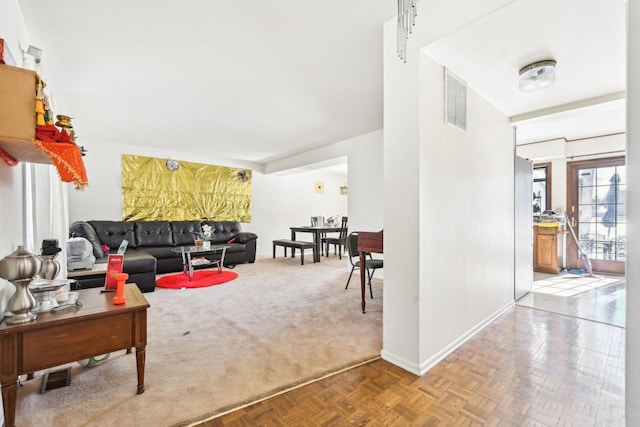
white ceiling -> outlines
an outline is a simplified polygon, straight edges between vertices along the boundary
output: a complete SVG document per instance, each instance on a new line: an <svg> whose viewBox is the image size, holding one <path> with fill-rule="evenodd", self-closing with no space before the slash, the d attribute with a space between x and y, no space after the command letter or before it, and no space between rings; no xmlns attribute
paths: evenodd
<svg viewBox="0 0 640 427"><path fill-rule="evenodd" d="M582 108L519 124L517 134L521 143L564 137L570 139L625 131L624 102L619 100L599 105L603 99L609 101L625 90L625 69L626 35L625 0L518 0L427 46L422 50L437 62L449 68L472 88L510 118L532 112L556 112L554 106L576 104ZM550 87L534 92L520 92L518 88L518 71L529 63L552 58L557 61L556 82Z"/></svg>
<svg viewBox="0 0 640 427"><path fill-rule="evenodd" d="M242 2L205 0L174 2L151 0L84 1L80 0L19 0L33 44L43 49L44 72L55 94L55 112L73 116L79 143L108 142L113 141L185 150L209 151L225 157L263 162L382 129L382 25L396 14L397 3L393 0L246 0Z"/></svg>
<svg viewBox="0 0 640 427"><path fill-rule="evenodd" d="M115 142L193 151L209 151L223 157L265 162L350 138L382 128L382 24L396 15L396 0L248 0L241 2L194 0L179 3L144 0L83 1L79 0L19 0L34 45L44 49L41 71L53 89L55 113L72 115L80 145ZM465 80L469 86L510 116L625 91L625 0L519 0L425 47L427 53ZM614 101L603 116L589 111L589 129L580 119L555 116L554 134L582 135L624 129L624 102ZM524 94L518 91L517 71L529 62L549 58L557 60L557 83L542 91ZM518 137L547 139L553 127L540 118L519 124Z"/></svg>

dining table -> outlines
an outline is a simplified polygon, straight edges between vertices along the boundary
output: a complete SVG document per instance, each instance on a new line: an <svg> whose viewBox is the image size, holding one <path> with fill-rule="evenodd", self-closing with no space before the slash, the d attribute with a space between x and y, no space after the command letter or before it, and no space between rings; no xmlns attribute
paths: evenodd
<svg viewBox="0 0 640 427"><path fill-rule="evenodd" d="M314 253L314 262L320 262L322 251L322 238L328 233L338 233L342 232L345 228L339 226L335 227L331 226L300 226L298 227L290 227L291 233L291 240L296 241L296 233L309 233L313 234L313 241L316 245L316 250Z"/></svg>

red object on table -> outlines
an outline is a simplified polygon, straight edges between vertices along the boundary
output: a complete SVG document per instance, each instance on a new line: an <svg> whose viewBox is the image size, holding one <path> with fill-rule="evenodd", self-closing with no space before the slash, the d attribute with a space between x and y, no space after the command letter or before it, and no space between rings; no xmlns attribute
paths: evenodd
<svg viewBox="0 0 640 427"><path fill-rule="evenodd" d="M123 254L109 254L107 262L107 269L105 277L105 282L104 291L110 291L117 290L117 275L123 272L124 256Z"/></svg>
<svg viewBox="0 0 640 427"><path fill-rule="evenodd" d="M117 273L116 276L117 285L116 286L116 294L113 299L113 304L123 304L126 302L126 298L124 294L125 283L129 276L127 273Z"/></svg>

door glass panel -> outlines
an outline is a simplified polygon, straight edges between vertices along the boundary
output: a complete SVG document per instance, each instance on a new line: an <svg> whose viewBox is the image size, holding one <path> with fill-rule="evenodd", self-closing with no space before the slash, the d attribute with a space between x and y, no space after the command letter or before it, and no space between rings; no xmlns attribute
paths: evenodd
<svg viewBox="0 0 640 427"><path fill-rule="evenodd" d="M579 206L579 214L580 222L581 224L587 222L595 221L596 215L596 206L594 205L583 205Z"/></svg>
<svg viewBox="0 0 640 427"><path fill-rule="evenodd" d="M592 259L616 261L625 261L625 237L626 233L625 198L626 187L623 183L626 176L626 170L624 165L579 169L578 201L579 217L578 222L579 238L582 249Z"/></svg>
<svg viewBox="0 0 640 427"><path fill-rule="evenodd" d="M587 204L591 204L595 203L597 199L596 196L596 186L581 186L578 191L579 199L579 205Z"/></svg>

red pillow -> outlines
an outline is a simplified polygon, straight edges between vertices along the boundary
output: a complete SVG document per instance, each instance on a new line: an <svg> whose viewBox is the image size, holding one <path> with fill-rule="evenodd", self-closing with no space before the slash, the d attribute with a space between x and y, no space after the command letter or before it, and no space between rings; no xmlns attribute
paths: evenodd
<svg viewBox="0 0 640 427"><path fill-rule="evenodd" d="M233 243L236 239L236 237L234 237L230 239L227 243L229 244Z"/></svg>

